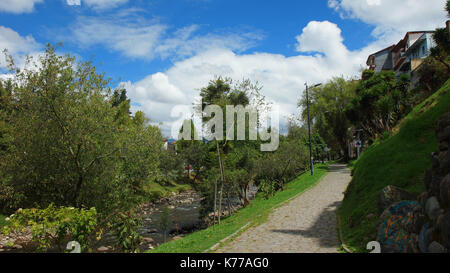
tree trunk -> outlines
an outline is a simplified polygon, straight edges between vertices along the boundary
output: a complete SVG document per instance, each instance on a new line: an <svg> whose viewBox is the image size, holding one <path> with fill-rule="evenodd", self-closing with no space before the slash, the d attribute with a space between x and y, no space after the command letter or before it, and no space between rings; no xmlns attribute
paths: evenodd
<svg viewBox="0 0 450 273"><path fill-rule="evenodd" d="M219 167L220 169L222 182L220 194L219 209L219 224L220 226L221 217L221 213L222 211L221 206L222 208L222 203L223 189L225 181L224 170L223 163L221 155L221 150L219 149L219 145L217 140L216 139L217 153L218 151Z"/></svg>
<svg viewBox="0 0 450 273"><path fill-rule="evenodd" d="M214 226L216 222L216 218L217 202L217 178L215 178L214 189L214 216L213 220Z"/></svg>

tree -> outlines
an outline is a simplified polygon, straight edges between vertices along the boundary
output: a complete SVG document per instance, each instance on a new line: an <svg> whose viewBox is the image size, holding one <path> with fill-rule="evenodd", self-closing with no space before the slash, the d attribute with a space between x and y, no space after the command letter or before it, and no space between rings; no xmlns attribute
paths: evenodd
<svg viewBox="0 0 450 273"><path fill-rule="evenodd" d="M94 207L102 213L109 213L115 210L128 208L140 202L146 193L146 186L157 176L159 163L157 153L162 141L159 129L148 125L141 112L133 119L127 115L130 122L121 122L119 118L120 107L113 107L109 82L89 63L75 63L75 58L68 55L60 57L52 46L47 46L45 53L37 60L38 64L33 66L32 58L24 70L17 70L12 81L13 105L9 120L12 135L11 148L1 159L3 172L7 178L6 184L22 195L24 199L21 205L25 207L38 206L45 207L52 203L59 206ZM127 101L122 101L121 106Z"/></svg>
<svg viewBox="0 0 450 273"><path fill-rule="evenodd" d="M313 125L313 130L324 139L328 146L336 150L342 150L348 160L347 144L349 137L349 133L348 128L352 126L345 113L345 107L355 96L355 90L358 83L357 81L350 80L348 81L341 77L342 78L335 78L320 87L312 88L310 91L310 114ZM298 104L303 110L302 116L304 121L307 122L306 93Z"/></svg>
<svg viewBox="0 0 450 273"><path fill-rule="evenodd" d="M356 95L352 100L345 108L345 113L347 117L352 123L355 126L363 129L365 134L370 137L374 137L386 131L390 131L397 122L409 111L408 98L409 94L408 90L409 82L409 76L403 75L399 78L396 77L395 72L391 71L382 71L378 73L367 72L357 86L356 91Z"/></svg>

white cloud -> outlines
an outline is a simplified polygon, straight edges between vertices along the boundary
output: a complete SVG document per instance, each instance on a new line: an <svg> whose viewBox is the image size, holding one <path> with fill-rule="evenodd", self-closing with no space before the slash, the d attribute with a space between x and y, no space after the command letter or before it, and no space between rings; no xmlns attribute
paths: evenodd
<svg viewBox="0 0 450 273"><path fill-rule="evenodd" d="M30 35L24 37L15 31L9 28L0 25L0 51L7 49L9 54L11 54L15 59L19 61L18 65L24 62L25 55L33 54L41 48L41 45L35 41L35 39ZM3 53L0 58L0 68L5 68L6 64Z"/></svg>
<svg viewBox="0 0 450 273"><path fill-rule="evenodd" d="M302 34L297 37L299 43L297 47L301 54L297 56L287 57L281 55L265 53L238 54L229 49L220 48L207 50L187 59L177 62L164 73L157 73L134 84L127 82L126 87L132 100L139 103L143 106L134 108L134 110L143 110L153 121L164 122L163 130L166 135L170 133L170 125L174 120L170 118L171 109L176 104L192 105L199 93L199 89L206 86L210 80L219 75L236 79L248 78L254 81L258 81L264 86L262 91L268 100L279 105L283 116L287 117L293 113L299 113L296 104L302 92L305 82L314 83L324 82L334 76L353 76L359 74L361 61L366 57L365 52L359 51L349 51L342 43L341 31L335 24L326 21L322 22L311 22L303 30ZM167 97L176 98L180 92L184 101L168 101ZM162 78L167 88L156 88L157 82ZM303 54L311 51L320 53L313 56ZM282 119L285 124L286 119Z"/></svg>
<svg viewBox="0 0 450 273"><path fill-rule="evenodd" d="M137 22L123 18L111 18L101 19L94 17L79 17L75 25L72 26L72 39L80 45L86 47L96 45L103 45L111 50L120 52L128 57L135 58L154 59L154 49L161 36L167 30L165 25L152 22L141 24Z"/></svg>
<svg viewBox="0 0 450 273"><path fill-rule="evenodd" d="M192 56L199 53L214 48L225 48L230 49L236 52L242 52L254 46L258 41L262 39L262 35L255 32L246 32L224 33L217 34L209 33L204 35L198 34L201 27L197 25L192 25L172 31L170 27L154 20L148 20L138 15L139 10L124 10L111 16L95 17L78 17L75 24L72 25L71 29L72 34L69 38L81 46L88 47L96 45L101 45L113 51L119 52L128 57L150 60L158 57L163 59L170 58L177 60Z"/></svg>
<svg viewBox="0 0 450 273"><path fill-rule="evenodd" d="M45 0L1 0L0 3L0 11L18 14L23 13L29 13L33 11L34 9L35 4L40 3L41 3Z"/></svg>
<svg viewBox="0 0 450 273"><path fill-rule="evenodd" d="M95 9L101 10L114 8L124 4L128 2L128 0L83 0L84 3L88 6Z"/></svg>
<svg viewBox="0 0 450 273"><path fill-rule="evenodd" d="M68 0L66 1L68 5L73 6L80 6L81 4L81 0Z"/></svg>
<svg viewBox="0 0 450 273"><path fill-rule="evenodd" d="M445 1L441 0L349 0L329 0L328 5L340 13L343 18L351 18L358 19L368 24L376 26L373 35L378 38L390 43L400 41L400 36L404 35L406 31L425 30L432 30L436 28L445 26L446 16L444 9Z"/></svg>

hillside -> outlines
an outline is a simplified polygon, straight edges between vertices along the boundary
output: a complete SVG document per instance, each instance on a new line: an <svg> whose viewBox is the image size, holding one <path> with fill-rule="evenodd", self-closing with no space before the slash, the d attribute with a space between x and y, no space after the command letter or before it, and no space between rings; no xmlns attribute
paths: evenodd
<svg viewBox="0 0 450 273"><path fill-rule="evenodd" d="M425 170L431 167L430 154L438 148L438 144L435 134L435 129L438 118L450 109L450 80L445 83L441 89L415 108L403 121L397 134L383 140L379 140L366 150L359 160L353 163L354 176L339 211L342 223L342 228L345 244L353 251L364 252L367 242L375 240L377 217L372 217L377 214L377 195L385 186L394 185L416 194L424 190L424 185L423 181Z"/></svg>

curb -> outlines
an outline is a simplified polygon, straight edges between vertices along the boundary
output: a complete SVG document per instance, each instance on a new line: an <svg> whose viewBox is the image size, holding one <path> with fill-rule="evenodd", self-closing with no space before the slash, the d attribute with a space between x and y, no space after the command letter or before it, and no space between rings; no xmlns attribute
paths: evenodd
<svg viewBox="0 0 450 273"><path fill-rule="evenodd" d="M245 229L250 226L251 222L248 222L248 223L232 234L223 239L216 244L210 248L202 252L205 253L206 253L217 250L221 244L225 243L225 242L239 234L239 233Z"/></svg>

